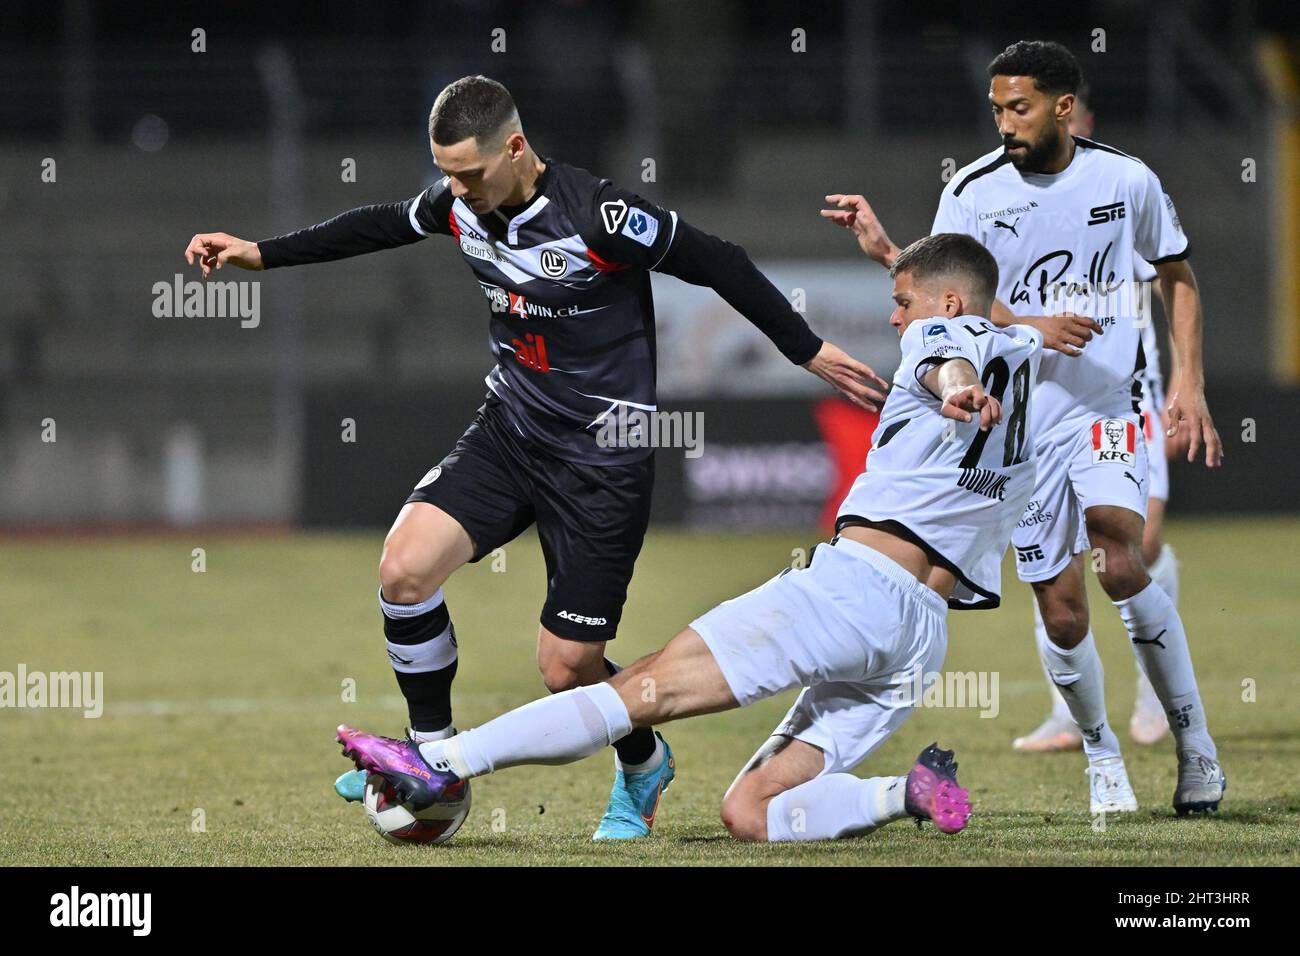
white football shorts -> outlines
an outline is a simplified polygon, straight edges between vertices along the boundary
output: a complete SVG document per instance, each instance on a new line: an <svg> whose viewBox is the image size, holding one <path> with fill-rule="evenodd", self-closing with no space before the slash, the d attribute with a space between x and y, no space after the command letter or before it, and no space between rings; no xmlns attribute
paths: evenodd
<svg viewBox="0 0 1300 956"><path fill-rule="evenodd" d="M1037 439L1037 481L1031 499L1011 538L1021 581L1032 582L1049 579L1060 573L1075 554L1087 547L1084 511L1093 506L1119 506L1146 517L1149 486L1148 444L1144 437L1141 417L1133 412L1130 398L1127 410L1117 411L1111 402L1108 415L1089 408L1078 411Z"/></svg>
<svg viewBox="0 0 1300 956"><path fill-rule="evenodd" d="M915 675L939 671L947 649L946 602L895 562L858 542L840 538L818 547L809 568L786 570L763 585L704 614L690 624L705 640L738 702L743 706L798 686L804 689L774 734L795 737L824 751L827 772L841 772L859 763L899 727L912 710Z"/></svg>

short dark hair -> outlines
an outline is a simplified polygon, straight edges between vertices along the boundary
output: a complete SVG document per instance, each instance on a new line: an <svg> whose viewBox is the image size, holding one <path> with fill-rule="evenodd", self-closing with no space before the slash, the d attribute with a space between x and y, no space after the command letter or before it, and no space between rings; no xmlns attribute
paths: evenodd
<svg viewBox="0 0 1300 956"><path fill-rule="evenodd" d="M1074 55L1063 45L1054 41L1022 40L1010 45L992 60L988 68L988 77L1005 76L1027 76L1033 78L1035 88L1041 92L1052 94L1076 93L1083 79L1081 69Z"/></svg>
<svg viewBox="0 0 1300 956"><path fill-rule="evenodd" d="M937 233L913 242L898 254L890 270L891 278L906 272L915 280L923 282L933 279L950 277L965 281L972 300L966 304L979 314L987 316L996 295L999 275L998 265L994 257L979 241L968 235L956 233Z"/></svg>
<svg viewBox="0 0 1300 956"><path fill-rule="evenodd" d="M481 75L465 76L449 84L440 92L433 105L429 120L429 134L433 142L441 146L449 146L471 137L477 141L492 138L512 119L517 117L516 106L509 92L501 83Z"/></svg>
<svg viewBox="0 0 1300 956"><path fill-rule="evenodd" d="M1092 91L1086 79L1081 79L1075 93L1076 99L1082 106L1090 108L1092 97Z"/></svg>

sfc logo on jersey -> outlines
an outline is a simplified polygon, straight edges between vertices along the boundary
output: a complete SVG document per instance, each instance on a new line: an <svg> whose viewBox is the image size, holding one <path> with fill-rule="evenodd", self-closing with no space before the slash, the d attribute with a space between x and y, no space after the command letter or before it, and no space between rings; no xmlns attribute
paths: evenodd
<svg viewBox="0 0 1300 956"><path fill-rule="evenodd" d="M1136 459L1135 455L1137 428L1132 422L1114 419L1106 419L1095 422L1092 426L1091 435L1094 463L1113 462L1134 466Z"/></svg>

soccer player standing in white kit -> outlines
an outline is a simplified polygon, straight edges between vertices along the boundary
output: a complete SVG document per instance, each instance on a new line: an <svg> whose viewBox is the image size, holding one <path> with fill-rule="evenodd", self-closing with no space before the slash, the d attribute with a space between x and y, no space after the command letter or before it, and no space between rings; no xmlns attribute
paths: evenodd
<svg viewBox="0 0 1300 956"><path fill-rule="evenodd" d="M1172 803L1177 813L1217 810L1226 785L1207 726L1183 626L1174 603L1149 577L1140 550L1147 507L1148 460L1137 403L1141 390L1136 377L1144 367L1134 279L1135 256L1149 261L1157 273L1170 322L1177 371L1167 404L1171 433L1187 429L1190 462L1204 444L1207 467L1218 467L1223 452L1204 397L1200 300L1180 222L1156 175L1139 160L1110 147L1069 134L1068 127L1082 75L1074 56L1057 42L1019 41L991 62L989 101L1003 142L1000 147L958 171L943 192L932 232L964 232L984 242L1000 264L999 294L990 318L999 326L1017 323L1038 327L1048 347L1030 412L1039 461L1037 487L1013 539L1020 578L1032 584L1049 639L1039 650L1084 737L1092 812L1136 811L1137 807L1116 737L1105 715L1103 670L1090 629L1082 556L1083 532L1101 558L1096 569L1103 588L1120 612L1136 653L1163 706L1175 738L1180 770ZM898 253L863 197L833 195L824 216L854 231L865 253L888 266Z"/></svg>

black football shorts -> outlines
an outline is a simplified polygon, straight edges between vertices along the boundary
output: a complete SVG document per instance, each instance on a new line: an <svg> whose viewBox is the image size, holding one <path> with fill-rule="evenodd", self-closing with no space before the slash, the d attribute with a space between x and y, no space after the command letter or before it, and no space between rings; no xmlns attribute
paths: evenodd
<svg viewBox="0 0 1300 956"><path fill-rule="evenodd" d="M536 524L549 579L541 624L560 637L581 641L606 641L615 638L632 573L648 524L654 472L653 454L634 464L596 465L565 461L527 443L509 421L497 401L489 398L451 452L421 480L406 501L430 503L443 510L463 526L474 544L474 563Z"/></svg>

